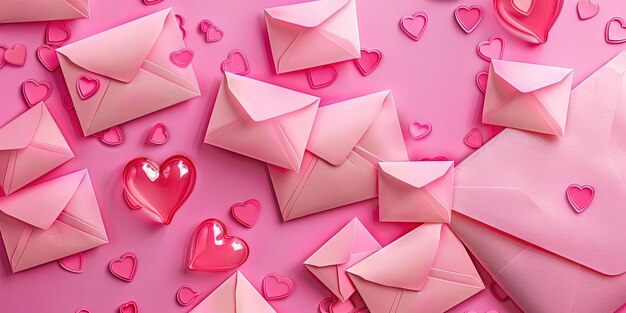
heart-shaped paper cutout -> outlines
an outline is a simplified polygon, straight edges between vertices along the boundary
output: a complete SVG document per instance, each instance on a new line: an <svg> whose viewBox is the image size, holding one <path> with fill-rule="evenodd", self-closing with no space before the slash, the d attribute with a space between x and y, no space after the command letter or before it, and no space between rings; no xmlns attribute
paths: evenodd
<svg viewBox="0 0 626 313"><path fill-rule="evenodd" d="M59 265L65 270L70 272L79 274L84 272L85 264L85 252L81 252L76 254L68 256L58 260Z"/></svg>
<svg viewBox="0 0 626 313"><path fill-rule="evenodd" d="M41 45L37 50L37 56L41 64L49 71L54 71L59 65L59 60L57 55L55 49L47 45Z"/></svg>
<svg viewBox="0 0 626 313"><path fill-rule="evenodd" d="M138 158L130 161L125 168L123 173L124 197L128 205L134 209L142 209L152 219L161 224L170 224L175 214L192 193L196 182L196 169L192 161L185 156L175 155L164 161L160 166L152 160L145 158Z"/></svg>
<svg viewBox="0 0 626 313"><path fill-rule="evenodd" d="M68 41L71 36L71 32L64 22L54 21L47 24L46 30L46 44L51 45L60 45Z"/></svg>
<svg viewBox="0 0 626 313"><path fill-rule="evenodd" d="M138 261L137 257L134 253L130 252L125 252L120 258L116 258L112 259L109 263L109 269L112 274L116 277L126 282L130 282L134 279L138 265Z"/></svg>
<svg viewBox="0 0 626 313"><path fill-rule="evenodd" d="M50 83L45 81L44 82L40 82L30 79L22 83L22 92L25 100L28 106L31 107L41 102L46 100L50 95L52 91L52 87Z"/></svg>
<svg viewBox="0 0 626 313"><path fill-rule="evenodd" d="M150 132L148 137L148 141L154 144L160 145L165 143L168 139L168 134L167 129L165 125L161 123L159 123L154 126Z"/></svg>
<svg viewBox="0 0 626 313"><path fill-rule="evenodd" d="M185 39L187 34L187 31L184 25L185 25L185 19L182 15L178 14L175 14L175 17L177 21L177 23L181 32L182 38Z"/></svg>
<svg viewBox="0 0 626 313"><path fill-rule="evenodd" d="M288 278L281 277L280 275L274 273L270 273L264 277L262 284L264 297L268 300L275 300L285 298L289 296L293 291L294 285L292 280Z"/></svg>
<svg viewBox="0 0 626 313"><path fill-rule="evenodd" d="M483 139L482 134L480 130L476 128L474 128L470 130L470 131L464 138L464 143L468 146L472 148L480 148L483 144Z"/></svg>
<svg viewBox="0 0 626 313"><path fill-rule="evenodd" d="M129 302L122 304L119 308L119 313L139 313L139 308L137 303L133 301L129 301Z"/></svg>
<svg viewBox="0 0 626 313"><path fill-rule="evenodd" d="M432 126L431 123L417 120L419 121L413 121L409 126L409 133L412 139L417 140L424 138L430 134L432 130Z"/></svg>
<svg viewBox="0 0 626 313"><path fill-rule="evenodd" d="M176 51L172 52L170 55L170 60L176 65L183 68L188 67L191 62L192 61L194 56L194 52L191 49L187 48L183 48L183 49Z"/></svg>
<svg viewBox="0 0 626 313"><path fill-rule="evenodd" d="M505 40L502 36L498 35L492 35L487 41L483 41L478 44L477 48L477 52L481 58L487 61L491 61L491 59L502 59L504 52L505 44Z"/></svg>
<svg viewBox="0 0 626 313"><path fill-rule="evenodd" d="M74 312L77 313L92 313L92 312L89 308L83 307L78 309Z"/></svg>
<svg viewBox="0 0 626 313"><path fill-rule="evenodd" d="M8 48L4 45L0 44L0 68L2 68L6 62L5 59L5 53Z"/></svg>
<svg viewBox="0 0 626 313"><path fill-rule="evenodd" d="M564 0L494 0L494 3L496 15L502 24L510 31L517 36L529 42L541 44L545 43L548 39L548 35L550 31L560 14L562 9Z"/></svg>
<svg viewBox="0 0 626 313"><path fill-rule="evenodd" d="M260 215L261 209L261 205L259 201L255 199L250 199L244 202L237 202L231 206L231 212L233 216L238 222L247 227L250 228L255 224L258 219Z"/></svg>
<svg viewBox="0 0 626 313"><path fill-rule="evenodd" d="M412 15L405 16L401 18L400 22L400 26L403 32L410 38L415 41L419 41L423 35L428 25L428 15L424 12L417 12Z"/></svg>
<svg viewBox="0 0 626 313"><path fill-rule="evenodd" d="M331 65L322 66L311 68L307 70L307 76L309 84L312 89L318 89L323 88L329 86L336 80L337 76L337 72L335 68Z"/></svg>
<svg viewBox="0 0 626 313"><path fill-rule="evenodd" d="M6 49L4 53L4 61L9 64L11 64L17 66L22 66L25 64L27 55L27 50L25 46L21 44L17 43L13 48Z"/></svg>
<svg viewBox="0 0 626 313"><path fill-rule="evenodd" d="M626 42L626 24L622 18L618 17L614 17L607 23L605 33L605 38L607 43L616 44L622 43Z"/></svg>
<svg viewBox="0 0 626 313"><path fill-rule="evenodd" d="M377 68L380 63L382 59L382 54L379 50L375 49L371 49L361 48L361 57L354 60L358 70L364 77L370 74Z"/></svg>
<svg viewBox="0 0 626 313"><path fill-rule="evenodd" d="M187 285L182 285L178 290L176 296L177 302L182 306L187 306L191 304L199 294L199 293L194 290L189 286Z"/></svg>
<svg viewBox="0 0 626 313"><path fill-rule="evenodd" d="M124 141L124 136L122 131L120 127L118 126L114 126L109 129L95 134L92 136L99 138L101 142L107 145L114 146L121 145Z"/></svg>
<svg viewBox="0 0 626 313"><path fill-rule="evenodd" d="M204 33L205 35L205 41L210 43L220 41L223 37L224 35L224 31L220 28L212 23L210 20L205 19L201 21L200 26L200 31Z"/></svg>
<svg viewBox="0 0 626 313"><path fill-rule="evenodd" d="M581 213L589 207L593 200L595 195L595 188L589 185L585 185L571 184L566 191L566 196L569 202L572 207L577 213Z"/></svg>
<svg viewBox="0 0 626 313"><path fill-rule="evenodd" d="M578 15L581 20L587 20L592 18L596 16L599 12L599 4L590 0L579 0L577 4L577 9Z"/></svg>
<svg viewBox="0 0 626 313"><path fill-rule="evenodd" d="M86 75L80 75L77 79L76 87L79 96L82 100L86 100L94 95L98 92L100 85L100 79Z"/></svg>
<svg viewBox="0 0 626 313"><path fill-rule="evenodd" d="M476 84L479 89L482 93L485 93L488 80L488 72L482 71L484 72L479 72L476 77Z"/></svg>
<svg viewBox="0 0 626 313"><path fill-rule="evenodd" d="M190 247L188 268L191 270L204 271L223 271L233 269L242 265L247 259L249 255L249 248L245 241L237 237L232 237L228 235L225 225L220 221L216 219L207 219L200 224L193 235Z"/></svg>
<svg viewBox="0 0 626 313"><path fill-rule="evenodd" d="M247 57L244 52L240 49L234 49L229 52L227 59L222 62L221 66L222 72L228 72L239 75L245 75L250 72L250 68Z"/></svg>
<svg viewBox="0 0 626 313"><path fill-rule="evenodd" d="M483 8L477 5L468 6L464 5L459 5L455 10L454 14L457 22L463 31L469 34L475 30L478 26L482 19L483 13Z"/></svg>

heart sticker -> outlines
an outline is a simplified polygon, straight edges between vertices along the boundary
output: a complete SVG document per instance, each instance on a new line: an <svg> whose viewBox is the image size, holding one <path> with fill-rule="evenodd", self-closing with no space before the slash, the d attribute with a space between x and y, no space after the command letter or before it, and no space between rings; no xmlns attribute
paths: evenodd
<svg viewBox="0 0 626 313"><path fill-rule="evenodd" d="M244 52L240 49L234 49L229 52L227 59L222 62L221 67L222 72L228 72L239 75L245 75L250 72L250 68L247 57Z"/></svg>
<svg viewBox="0 0 626 313"><path fill-rule="evenodd" d="M192 50L187 48L183 48L183 49L176 51L172 52L170 55L170 60L176 65L184 68L188 67L192 60L193 60L194 54Z"/></svg>
<svg viewBox="0 0 626 313"><path fill-rule="evenodd" d="M22 83L22 92L25 100L28 106L31 107L47 99L50 95L52 91L52 87L50 83L45 81L43 82L39 82L35 80L30 79Z"/></svg>
<svg viewBox="0 0 626 313"><path fill-rule="evenodd" d="M488 72L482 71L484 72L479 72L476 77L476 84L479 89L482 93L485 93L488 80Z"/></svg>
<svg viewBox="0 0 626 313"><path fill-rule="evenodd" d="M185 156L175 155L164 161L160 166L152 160L145 158L137 158L129 162L126 166L123 173L124 197L128 205L133 209L142 209L150 218L159 223L166 225L170 224L177 210L182 206L192 193L196 182L196 169L192 161Z"/></svg>
<svg viewBox="0 0 626 313"><path fill-rule="evenodd" d="M505 40L502 36L498 35L492 35L487 41L483 41L478 44L477 48L477 52L480 57L489 62L493 59L502 59L504 52L505 44Z"/></svg>
<svg viewBox="0 0 626 313"><path fill-rule="evenodd" d="M122 131L120 127L118 126L114 126L109 129L95 134L93 136L100 139L101 142L107 145L112 146L116 146L122 144L124 141L124 136Z"/></svg>
<svg viewBox="0 0 626 313"><path fill-rule="evenodd" d="M89 308L83 307L78 309L74 312L77 313L92 313L92 312Z"/></svg>
<svg viewBox="0 0 626 313"><path fill-rule="evenodd" d="M161 123L159 123L154 126L150 132L148 137L148 141L154 144L159 145L164 144L168 139L168 134L167 129L165 125Z"/></svg>
<svg viewBox="0 0 626 313"><path fill-rule="evenodd" d="M417 120L419 121L413 121L409 126L409 133L412 139L417 140L424 138L430 134L432 130L432 126L431 123Z"/></svg>
<svg viewBox="0 0 626 313"><path fill-rule="evenodd" d="M177 23L181 32L181 35L183 39L185 39L187 34L187 31L184 25L185 25L185 19L182 15L178 14L175 14L175 17L177 21Z"/></svg>
<svg viewBox="0 0 626 313"><path fill-rule="evenodd" d="M626 24L622 18L618 17L614 17L607 23L605 33L605 38L607 43L616 44L622 43L626 42Z"/></svg>
<svg viewBox="0 0 626 313"><path fill-rule="evenodd" d="M96 94L99 89L100 85L100 79L86 75L80 75L77 80L77 84L76 86L79 97L83 100L85 100L91 97Z"/></svg>
<svg viewBox="0 0 626 313"><path fill-rule="evenodd" d="M45 37L46 44L51 45L60 45L68 41L71 36L71 32L64 22L55 21L48 23L46 28Z"/></svg>
<svg viewBox="0 0 626 313"><path fill-rule="evenodd" d="M246 227L251 228L255 224L258 219L260 215L261 209L261 205L259 201L255 199L250 199L244 202L237 202L231 206L231 212L233 216L238 222Z"/></svg>
<svg viewBox="0 0 626 313"><path fill-rule="evenodd" d="M36 53L39 60L42 65L49 71L54 71L59 65L59 60L57 55L55 49L47 45L42 45L37 49Z"/></svg>
<svg viewBox="0 0 626 313"><path fill-rule="evenodd" d="M79 274L84 272L85 264L85 252L81 252L76 254L68 256L58 260L59 265L65 270L69 272Z"/></svg>
<svg viewBox="0 0 626 313"><path fill-rule="evenodd" d="M199 294L199 293L194 290L189 286L187 285L182 285L178 290L176 296L177 302L182 306L187 306L191 304Z"/></svg>
<svg viewBox="0 0 626 313"><path fill-rule="evenodd" d="M379 50L375 49L371 49L361 48L361 57L354 60L358 70L364 77L370 74L377 68L380 63L382 59L382 54Z"/></svg>
<svg viewBox="0 0 626 313"><path fill-rule="evenodd" d="M428 15L424 12L417 12L412 15L405 16L401 18L400 22L400 26L403 32L410 38L415 41L419 41L423 35L428 25Z"/></svg>
<svg viewBox="0 0 626 313"><path fill-rule="evenodd" d="M139 313L139 309L138 304L134 301L130 301L120 305L119 309L119 313Z"/></svg>
<svg viewBox="0 0 626 313"><path fill-rule="evenodd" d="M329 86L336 80L337 76L337 72L335 68L331 65L323 65L325 66L320 66L308 69L307 70L307 76L309 84L312 89L318 89L323 88Z"/></svg>
<svg viewBox="0 0 626 313"><path fill-rule="evenodd" d="M468 34L474 31L478 26L482 19L483 15L483 8L477 5L468 6L464 5L461 5L456 8L454 12L455 18L457 22L463 31Z"/></svg>
<svg viewBox="0 0 626 313"><path fill-rule="evenodd" d="M289 296L293 291L294 285L292 280L288 278L284 278L279 275L274 273L270 273L264 277L262 284L263 294L266 300L275 300L285 298Z"/></svg>
<svg viewBox="0 0 626 313"><path fill-rule="evenodd" d="M581 20L587 20L592 18L596 16L599 12L599 4L590 0L579 0L577 4L577 9L578 15Z"/></svg>
<svg viewBox="0 0 626 313"><path fill-rule="evenodd" d="M237 237L232 237L228 235L225 225L220 221L216 219L207 219L200 224L193 235L189 253L189 261L188 266L189 270L206 271L223 271L233 269L242 265L247 259L249 255L249 248L245 241Z"/></svg>
<svg viewBox="0 0 626 313"><path fill-rule="evenodd" d="M532 43L543 44L548 40L548 35L550 31L560 14L562 9L564 0L494 0L495 12L500 22L511 32L522 39Z"/></svg>
<svg viewBox="0 0 626 313"><path fill-rule="evenodd" d="M7 49L3 46L5 48L4 55L4 61L9 64L17 66L22 66L25 64L27 55L27 48L23 45L18 43L12 48Z"/></svg>
<svg viewBox="0 0 626 313"><path fill-rule="evenodd" d="M581 213L589 207L593 200L595 195L595 188L589 185L585 185L571 184L566 191L566 196L569 202L572 207L577 213Z"/></svg>
<svg viewBox="0 0 626 313"><path fill-rule="evenodd" d="M132 282L135 276L138 263L137 257L134 253L130 252L125 252L120 258L116 258L112 259L109 263L109 270L113 275L121 280L128 282Z"/></svg>
<svg viewBox="0 0 626 313"><path fill-rule="evenodd" d="M470 130L470 131L464 138L464 143L468 146L472 148L480 148L483 144L483 139L482 134L480 130L476 128L474 128Z"/></svg>
<svg viewBox="0 0 626 313"><path fill-rule="evenodd" d="M219 41L223 38L224 34L224 31L220 28L212 23L209 19L205 19L201 21L200 26L200 31L204 33L205 33L205 41L210 43Z"/></svg>

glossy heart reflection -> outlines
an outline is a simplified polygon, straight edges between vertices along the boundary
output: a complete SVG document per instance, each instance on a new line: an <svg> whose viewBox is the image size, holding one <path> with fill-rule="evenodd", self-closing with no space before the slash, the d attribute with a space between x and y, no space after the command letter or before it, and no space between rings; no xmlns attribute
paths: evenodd
<svg viewBox="0 0 626 313"><path fill-rule="evenodd" d="M548 33L556 21L560 14L563 6L564 0L494 0L495 11L496 15L503 25L514 34L523 39L532 43L543 44L548 40Z"/></svg>
<svg viewBox="0 0 626 313"><path fill-rule="evenodd" d="M225 225L220 221L216 219L207 219L198 226L193 236L190 248L188 268L191 270L206 271L222 271L236 268L243 264L247 259L249 255L249 248L245 241L239 238L228 236Z"/></svg>

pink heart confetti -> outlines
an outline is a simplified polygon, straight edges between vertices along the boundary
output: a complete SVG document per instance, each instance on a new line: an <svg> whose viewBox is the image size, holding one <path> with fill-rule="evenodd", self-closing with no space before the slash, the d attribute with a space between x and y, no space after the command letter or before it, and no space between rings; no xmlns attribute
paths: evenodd
<svg viewBox="0 0 626 313"><path fill-rule="evenodd" d="M25 64L27 55L27 50L25 46L21 44L17 43L13 48L6 49L4 53L4 61L9 64L11 64L17 66L22 66Z"/></svg>
<svg viewBox="0 0 626 313"><path fill-rule="evenodd" d="M483 139L482 134L480 130L476 128L474 128L470 130L470 131L464 138L464 143L468 146L472 148L480 148L483 144Z"/></svg>
<svg viewBox="0 0 626 313"><path fill-rule="evenodd" d="M74 312L77 313L92 313L92 312L89 308L83 307L78 309Z"/></svg>
<svg viewBox="0 0 626 313"><path fill-rule="evenodd" d="M482 93L485 93L486 91L487 84L488 80L488 72L482 71L484 72L479 72L476 77L476 84Z"/></svg>
<svg viewBox="0 0 626 313"><path fill-rule="evenodd" d="M337 76L337 72L335 68L331 65L326 65L317 67L307 69L307 76L309 84L312 89L318 89L323 88L329 86L336 80Z"/></svg>
<svg viewBox="0 0 626 313"><path fill-rule="evenodd" d="M176 65L183 68L188 67L192 60L193 60L194 54L192 50L188 48L183 48L183 49L176 51L172 52L170 55L170 60Z"/></svg>
<svg viewBox="0 0 626 313"><path fill-rule="evenodd" d="M83 100L85 100L91 97L97 93L99 89L100 85L100 79L86 75L80 75L77 80L76 86L79 97Z"/></svg>
<svg viewBox="0 0 626 313"><path fill-rule="evenodd" d="M71 36L71 32L64 22L56 21L48 23L46 30L46 44L51 45L60 45L68 41Z"/></svg>
<svg viewBox="0 0 626 313"><path fill-rule="evenodd" d="M132 282L136 274L138 263L137 257L134 253L130 252L125 252L121 257L112 259L109 263L109 270L113 275L121 280L128 282Z"/></svg>
<svg viewBox="0 0 626 313"><path fill-rule="evenodd" d="M288 278L282 277L279 275L274 273L270 273L264 277L262 285L264 298L268 300L273 300L282 299L288 297L293 291L294 285L292 280Z"/></svg>
<svg viewBox="0 0 626 313"><path fill-rule="evenodd" d="M566 191L566 195L569 202L572 207L577 213L581 213L589 207L593 200L595 195L595 188L589 185L585 185L571 184Z"/></svg>
<svg viewBox="0 0 626 313"><path fill-rule="evenodd" d="M130 301L120 305L119 309L119 313L137 313L139 312L139 308L137 303L134 301Z"/></svg>
<svg viewBox="0 0 626 313"><path fill-rule="evenodd" d="M432 130L432 126L431 123L417 120L419 121L413 121L409 126L409 133L412 139L417 140L424 138L430 134Z"/></svg>
<svg viewBox="0 0 626 313"><path fill-rule="evenodd" d="M165 125L161 123L157 123L151 130L148 137L148 141L154 144L159 145L164 144L168 139L168 134L167 129Z"/></svg>
<svg viewBox="0 0 626 313"><path fill-rule="evenodd" d="M120 127L118 126L114 126L109 129L95 134L92 136L99 138L102 143L112 146L121 145L124 141L124 136L122 131Z"/></svg>
<svg viewBox="0 0 626 313"><path fill-rule="evenodd" d="M65 270L69 272L79 274L84 272L85 264L85 252L81 252L76 254L68 256L58 260L59 265Z"/></svg>
<svg viewBox="0 0 626 313"><path fill-rule="evenodd" d="M37 50L37 56L41 64L49 71L54 71L59 65L59 61L58 57L54 48L47 45L41 45Z"/></svg>
<svg viewBox="0 0 626 313"><path fill-rule="evenodd" d="M22 83L22 92L28 106L31 107L45 100L50 96L52 91L52 87L50 83L46 81L40 82L30 79Z"/></svg>
<svg viewBox="0 0 626 313"><path fill-rule="evenodd" d="M457 22L463 31L469 34L475 30L478 26L482 19L483 15L483 11L482 7L475 5L469 6L461 5L456 8L454 12L455 18Z"/></svg>
<svg viewBox="0 0 626 313"><path fill-rule="evenodd" d="M176 296L177 302L182 306L187 306L191 304L196 298L199 294L198 292L197 292L189 286L187 285L182 285L178 290Z"/></svg>
<svg viewBox="0 0 626 313"><path fill-rule="evenodd" d="M361 57L354 60L358 70L364 77L370 74L377 68L380 63L382 59L382 54L379 50L375 49L371 49L361 48Z"/></svg>
<svg viewBox="0 0 626 313"><path fill-rule="evenodd" d="M222 62L221 67L222 72L228 72L239 75L245 75L250 72L250 68L247 57L244 52L240 49L234 49L229 52L227 59Z"/></svg>
<svg viewBox="0 0 626 313"><path fill-rule="evenodd" d="M593 1L589 0L579 0L577 4L577 9L578 15L581 20L587 20L592 18L596 16L599 12L599 4Z"/></svg>
<svg viewBox="0 0 626 313"><path fill-rule="evenodd" d="M177 23L181 32L182 38L185 39L187 34L187 31L184 25L185 25L185 19L182 15L178 14L175 14L175 17L177 21Z"/></svg>
<svg viewBox="0 0 626 313"><path fill-rule="evenodd" d="M400 26L403 32L410 38L415 41L419 41L422 37L428 25L428 15L424 12L417 12L412 15L408 15L401 18L400 22Z"/></svg>
<svg viewBox="0 0 626 313"><path fill-rule="evenodd" d="M491 59L502 59L504 52L505 44L505 40L502 36L498 35L492 35L487 41L483 41L479 43L477 47L477 51L480 57L487 61L491 61Z"/></svg>
<svg viewBox="0 0 626 313"><path fill-rule="evenodd" d="M200 29L204 34L205 32L205 41L210 43L219 41L223 38L224 34L224 31L216 25L209 20L205 19L201 21L200 25Z"/></svg>
<svg viewBox="0 0 626 313"><path fill-rule="evenodd" d="M605 38L607 43L616 44L622 43L626 42L626 24L621 17L615 17L608 21L605 32Z"/></svg>
<svg viewBox="0 0 626 313"><path fill-rule="evenodd" d="M246 227L250 228L254 226L258 219L260 215L261 211L261 205L259 201L255 199L250 199L244 202L237 202L231 206L231 213L236 220L241 224Z"/></svg>

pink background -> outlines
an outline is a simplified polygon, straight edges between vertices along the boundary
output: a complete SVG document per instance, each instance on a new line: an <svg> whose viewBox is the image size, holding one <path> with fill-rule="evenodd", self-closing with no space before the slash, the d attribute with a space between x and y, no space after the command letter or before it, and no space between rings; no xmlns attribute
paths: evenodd
<svg viewBox="0 0 626 313"><path fill-rule="evenodd" d="M90 170L111 243L88 252L85 274L67 273L55 262L12 275L3 248L0 253L0 306L3 312L74 312L78 307L87 306L94 312L115 312L120 304L130 300L137 301L142 312L187 312L175 302L175 292L186 283L201 292L201 300L233 272L211 273L187 272L184 267L187 242L196 226L206 218L215 217L225 222L231 235L241 236L251 247L251 256L240 269L258 290L266 273L275 272L295 280L295 292L286 299L270 302L278 312L316 312L318 303L330 293L300 263L356 215L384 246L416 225L377 223L376 201L368 201L285 223L281 222L264 164L202 143L221 76L220 64L231 49L242 48L249 58L252 71L248 76L323 97L322 103L327 104L386 89L393 89L410 157L415 160L442 155L459 162L474 150L463 144L463 137L472 127L480 127L487 134L480 121L482 95L475 85L475 75L489 65L476 55L476 44L494 34L502 34L506 38L505 59L575 68L575 85L626 46L605 44L604 26L619 11L626 17L626 2L618 0L596 0L601 6L599 15L589 21L579 21L576 12L576 0L567 0L547 44L537 47L514 38L497 22L489 0L427 0L357 1L362 47L380 49L384 56L379 68L368 77L361 77L352 61L336 65L339 76L333 85L319 90L310 90L304 71L273 76L262 8L298 2L291 0L254 1L234 0L168 0L148 7L139 0L93 0L91 20L69 21L74 41L170 6L185 17L188 31L186 42L195 52L193 63L203 96L122 125L126 140L121 146L108 147L95 138L83 138L74 112L66 111L61 104L62 86L58 77L46 71L36 58L35 50L43 42L45 23L0 25L0 42L8 46L23 42L29 49L27 64L22 69L6 65L0 71L0 93L2 100L0 123L4 124L27 109L21 94L21 84L25 79L49 80L55 89L47 104L77 156L74 160L45 176L46 180L86 167ZM135 157L145 156L159 162L174 154L184 154L195 162L199 176L195 190L169 226L158 226L145 219L142 213L130 210L122 199L121 172L126 162ZM257 198L263 205L262 215L255 228L247 229L231 218L229 209L232 203L251 198ZM520 312L510 300L500 303L486 290L454 308L452 312L497 310L501 312ZM108 261L127 251L135 252L140 260L135 281L127 283L114 278L107 270ZM486 10L482 23L471 35L464 34L454 20L453 9L460 4L479 4ZM430 16L428 28L420 42L411 41L398 28L399 18L423 10ZM206 43L198 30L199 21L207 17L225 31L225 37L218 43ZM406 130L413 119L432 122L433 131L426 139L411 141ZM163 147L146 143L147 132L159 121L169 128L170 139Z"/></svg>

